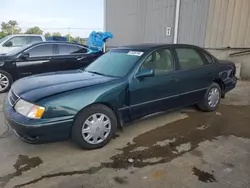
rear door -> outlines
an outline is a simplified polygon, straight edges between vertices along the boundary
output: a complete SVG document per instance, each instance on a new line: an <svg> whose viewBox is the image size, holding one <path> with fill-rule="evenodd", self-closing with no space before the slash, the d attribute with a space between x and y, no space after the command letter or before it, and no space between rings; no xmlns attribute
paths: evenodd
<svg viewBox="0 0 250 188"><path fill-rule="evenodd" d="M87 57L87 49L86 49L79 45L73 44L56 44L56 54L52 59L52 64L54 71L63 70L72 70L81 68L80 64L79 62L85 59L84 58L86 55Z"/></svg>
<svg viewBox="0 0 250 188"><path fill-rule="evenodd" d="M197 102L201 101L205 94L207 89L211 84L213 81L213 68L212 64L208 62L204 56L198 49L194 48L190 48L184 47L186 48L177 47L179 48L175 48L175 51L177 59L178 64L177 65L177 70L178 74L177 74L179 93L179 101L181 106L189 105Z"/></svg>
<svg viewBox="0 0 250 188"><path fill-rule="evenodd" d="M52 44L38 44L40 45L36 45L25 51L25 53L29 53L29 57L26 59L22 59L19 57L16 61L16 63L18 74L19 77L23 77L42 73L49 72L52 70L50 69L51 57L53 56L54 52L54 45Z"/></svg>

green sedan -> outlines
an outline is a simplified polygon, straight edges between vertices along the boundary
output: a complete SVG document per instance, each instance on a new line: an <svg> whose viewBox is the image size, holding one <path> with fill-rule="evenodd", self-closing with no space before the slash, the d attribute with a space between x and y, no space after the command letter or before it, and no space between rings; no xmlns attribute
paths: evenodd
<svg viewBox="0 0 250 188"><path fill-rule="evenodd" d="M96 149L105 146L113 136L118 127L122 127L126 123L154 113L196 104L203 111L214 111L218 106L222 97L235 87L237 80L235 76L236 70L234 63L220 61L206 51L196 46L176 44L169 45L159 44L143 44L112 49L107 53L100 57L86 68L78 70L49 73L27 77L16 81L12 86L4 103L6 121L12 128L18 137L29 143L40 143L64 140L70 138L82 148L87 149Z"/></svg>

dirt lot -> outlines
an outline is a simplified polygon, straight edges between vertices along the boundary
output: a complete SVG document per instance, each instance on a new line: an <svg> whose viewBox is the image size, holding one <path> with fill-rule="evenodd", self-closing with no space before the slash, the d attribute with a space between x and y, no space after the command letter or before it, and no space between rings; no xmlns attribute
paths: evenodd
<svg viewBox="0 0 250 188"><path fill-rule="evenodd" d="M52 188L56 187L65 188L79 188L134 187L139 188L152 187L156 188L167 187L250 187L250 83L240 81L237 88L226 96L218 110L213 113L204 113L197 111L193 108L188 108L170 113L164 113L135 122L124 128L123 132L118 132L110 144L103 149L92 151L84 151L76 147L70 142L64 142L41 145L31 145L21 142L5 125L1 109L0 115L0 187ZM3 94L0 99L3 100Z"/></svg>

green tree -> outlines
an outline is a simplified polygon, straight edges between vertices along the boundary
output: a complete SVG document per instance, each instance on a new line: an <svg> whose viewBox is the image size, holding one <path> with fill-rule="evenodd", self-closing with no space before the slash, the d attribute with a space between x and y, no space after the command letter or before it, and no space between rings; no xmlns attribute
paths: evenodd
<svg viewBox="0 0 250 188"><path fill-rule="evenodd" d="M52 36L61 36L61 33L59 32L54 32L53 31Z"/></svg>
<svg viewBox="0 0 250 188"><path fill-rule="evenodd" d="M7 35L1 31L0 34L0 39L5 37Z"/></svg>
<svg viewBox="0 0 250 188"><path fill-rule="evenodd" d="M67 37L68 41L72 42L73 41L75 40L74 37L70 36L72 35L67 34L67 35L64 36Z"/></svg>
<svg viewBox="0 0 250 188"><path fill-rule="evenodd" d="M39 27L35 26L36 27L32 27L26 30L28 31L24 32L27 34L43 34L43 32Z"/></svg>
<svg viewBox="0 0 250 188"><path fill-rule="evenodd" d="M45 37L51 37L51 35L48 31L46 34L45 32Z"/></svg>
<svg viewBox="0 0 250 188"><path fill-rule="evenodd" d="M75 37L75 41L79 43L81 43L81 39L78 35L78 37Z"/></svg>
<svg viewBox="0 0 250 188"><path fill-rule="evenodd" d="M6 23L4 22L1 23L1 28L2 32L6 35L13 34L18 34L22 31L21 30L18 25L17 21L11 20L10 21Z"/></svg>

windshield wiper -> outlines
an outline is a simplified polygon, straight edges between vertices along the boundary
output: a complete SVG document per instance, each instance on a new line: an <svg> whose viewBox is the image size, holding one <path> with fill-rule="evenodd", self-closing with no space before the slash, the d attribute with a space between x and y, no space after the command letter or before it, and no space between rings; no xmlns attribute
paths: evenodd
<svg viewBox="0 0 250 188"><path fill-rule="evenodd" d="M99 75L106 76L108 75L106 75L98 72L92 71L85 71L87 72Z"/></svg>

